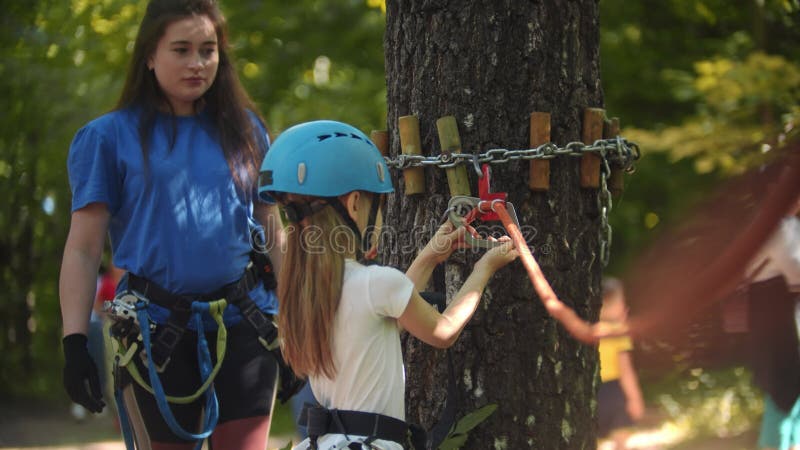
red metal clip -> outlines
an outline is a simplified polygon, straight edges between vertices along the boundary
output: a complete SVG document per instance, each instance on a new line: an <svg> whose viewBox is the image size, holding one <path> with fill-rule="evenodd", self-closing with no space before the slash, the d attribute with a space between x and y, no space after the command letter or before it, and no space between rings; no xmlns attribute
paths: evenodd
<svg viewBox="0 0 800 450"><path fill-rule="evenodd" d="M479 197L482 201L486 201L490 204L494 201L499 200L505 203L507 199L507 193L503 192L499 192L495 193L491 192L491 169L489 163L483 163L481 169L483 176L478 180ZM483 221L499 221L500 219L497 213L492 210L485 212L482 209L479 218Z"/></svg>

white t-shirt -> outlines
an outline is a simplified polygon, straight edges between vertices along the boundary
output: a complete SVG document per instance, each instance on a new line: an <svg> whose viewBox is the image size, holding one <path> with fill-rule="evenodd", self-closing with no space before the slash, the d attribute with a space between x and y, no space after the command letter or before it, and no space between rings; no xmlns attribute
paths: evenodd
<svg viewBox="0 0 800 450"><path fill-rule="evenodd" d="M405 420L404 394L405 388L405 374L400 341L400 331L397 319L404 311L413 292L414 284L405 274L396 269L382 266L364 266L352 260L346 260L342 295L334 321L333 340L333 357L337 376L332 380L322 376L310 376L310 382L313 393L321 405L329 409L352 410L377 413Z"/></svg>
<svg viewBox="0 0 800 450"><path fill-rule="evenodd" d="M760 271L756 273L753 282L766 280L783 274L790 289L795 292L800 291L800 219L794 216L783 218L778 228L754 259L750 267L750 272L757 270L764 264Z"/></svg>

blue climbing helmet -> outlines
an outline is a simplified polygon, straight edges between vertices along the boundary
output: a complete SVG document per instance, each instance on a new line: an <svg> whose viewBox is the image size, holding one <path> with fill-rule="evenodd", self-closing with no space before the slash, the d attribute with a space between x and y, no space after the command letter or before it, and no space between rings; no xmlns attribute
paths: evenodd
<svg viewBox="0 0 800 450"><path fill-rule="evenodd" d="M261 199L267 199L277 193L290 193L321 197L334 197L358 190L376 193L389 193L394 191L385 160L373 142L355 127L341 122L326 120L319 120L299 124L287 129L275 140L264 159L261 167L258 192Z"/></svg>

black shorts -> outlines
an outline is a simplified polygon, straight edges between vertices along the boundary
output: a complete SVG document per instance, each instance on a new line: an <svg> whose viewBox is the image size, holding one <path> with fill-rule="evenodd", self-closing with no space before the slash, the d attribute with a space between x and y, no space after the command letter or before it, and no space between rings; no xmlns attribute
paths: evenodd
<svg viewBox="0 0 800 450"><path fill-rule="evenodd" d="M621 428L632 426L634 423L627 412L625 395L618 380L603 382L598 389L597 399L598 405L598 433L599 437L605 437L612 431Z"/></svg>
<svg viewBox="0 0 800 450"><path fill-rule="evenodd" d="M243 321L228 329L226 353L221 367L214 381L214 386L219 403L219 423L246 418L270 415L278 371L277 361L273 354L262 346L254 329L249 323ZM201 384L198 367L196 333L188 329L174 349L166 369L158 375L166 395L179 397L193 394ZM126 370L122 370L123 383L133 383L137 403L150 439L157 442L187 442L174 434L164 420L153 396L132 379ZM176 420L185 431L192 433L197 433L206 399L202 395L190 404L168 404ZM212 362L216 362L216 331L206 334ZM147 369L139 357L135 357L138 369L143 378L149 382Z"/></svg>

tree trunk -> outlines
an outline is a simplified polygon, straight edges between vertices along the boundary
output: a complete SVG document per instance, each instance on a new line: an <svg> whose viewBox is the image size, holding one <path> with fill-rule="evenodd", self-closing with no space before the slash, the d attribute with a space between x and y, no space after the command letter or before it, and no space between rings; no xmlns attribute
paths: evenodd
<svg viewBox="0 0 800 450"><path fill-rule="evenodd" d="M388 93L388 124L391 156L400 153L398 117L415 114L419 119L423 154L434 155L440 152L435 121L450 114L457 119L464 152L478 153L492 148L529 149L529 116L534 110L552 113L551 140L560 146L580 139L583 108L602 107L599 67L598 5L596 1L547 0L542 2L439 0L399 0L387 2L387 28L384 42ZM457 404L456 419L486 404L498 404L497 411L471 434L464 448L477 449L587 449L596 447L596 388L599 381L596 348L578 343L550 318L536 296L521 264L515 263L497 273L485 293L478 311L451 351L456 389L446 401ZM596 190L579 188L579 159L562 156L551 161L550 190L544 193L528 191L528 161L493 165L493 191L508 192L535 256L558 296L584 318L596 321L600 305L599 219ZM444 169L426 168L427 193L405 197L402 176L398 170L399 188L390 200L386 219L388 236L395 241L384 247L384 262L406 268L441 220L449 196ZM404 337L407 380L407 419L429 428L435 425L445 404L448 382L446 353ZM458 290L480 252L469 251L455 254L445 266L448 299ZM477 195L477 176L469 169L473 195Z"/></svg>

